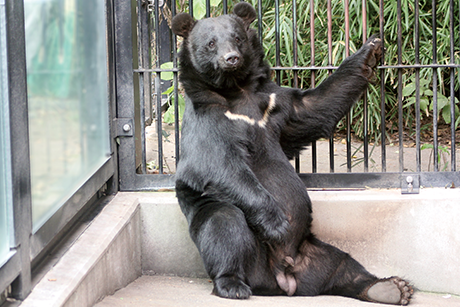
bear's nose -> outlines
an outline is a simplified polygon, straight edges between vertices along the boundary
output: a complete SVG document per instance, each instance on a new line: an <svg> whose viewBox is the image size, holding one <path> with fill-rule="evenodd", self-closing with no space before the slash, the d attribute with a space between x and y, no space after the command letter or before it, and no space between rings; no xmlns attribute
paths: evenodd
<svg viewBox="0 0 460 307"><path fill-rule="evenodd" d="M233 65L233 66L237 64L239 60L239 54L236 52L229 52L224 56L225 60L228 64Z"/></svg>

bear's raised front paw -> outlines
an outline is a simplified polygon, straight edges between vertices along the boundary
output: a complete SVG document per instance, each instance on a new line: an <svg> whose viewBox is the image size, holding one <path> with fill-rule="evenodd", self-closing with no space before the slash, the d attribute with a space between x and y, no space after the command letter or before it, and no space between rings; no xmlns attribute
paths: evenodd
<svg viewBox="0 0 460 307"><path fill-rule="evenodd" d="M212 293L220 297L234 299L248 299L252 294L250 287L237 277L221 277L214 280L214 288Z"/></svg>
<svg viewBox="0 0 460 307"><path fill-rule="evenodd" d="M381 59L383 51L383 43L381 39L374 35L368 39L364 45L364 47L367 51L367 52L363 69L363 73L368 80L372 80L374 76L374 68L377 66Z"/></svg>
<svg viewBox="0 0 460 307"><path fill-rule="evenodd" d="M374 284L367 289L367 293L365 293L366 299L372 302L384 303L388 304L401 305L405 305L409 304L411 297L413 293L413 289L407 282L402 279L398 277L392 277L388 278L379 280Z"/></svg>

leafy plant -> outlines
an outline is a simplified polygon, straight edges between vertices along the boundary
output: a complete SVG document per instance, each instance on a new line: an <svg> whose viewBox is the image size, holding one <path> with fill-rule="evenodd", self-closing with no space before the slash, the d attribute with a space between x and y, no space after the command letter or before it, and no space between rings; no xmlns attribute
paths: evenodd
<svg viewBox="0 0 460 307"><path fill-rule="evenodd" d="M175 86L174 84L161 94L167 95L168 99L168 107L163 116L163 122L170 124L173 124L175 121L175 110L174 106L175 98L174 92ZM177 98L178 96L178 113L179 119L181 122L185 108L185 102L184 98L182 94L178 93ZM173 72L166 71L161 73L161 79L167 81L173 80L174 75ZM173 62L168 62L161 65L160 68L165 70L173 68Z"/></svg>
<svg viewBox="0 0 460 307"><path fill-rule="evenodd" d="M444 165L442 169L442 171L446 171L448 167L449 163L443 156L444 155L450 155L450 151L448 147L446 146L441 145L439 146L438 147L438 152L437 161L439 165L441 162L441 158L445 159L444 160ZM430 167L433 153L434 152L434 148L433 144L430 144L426 143L421 146L421 150L430 149L431 149L429 160L428 171L430 171Z"/></svg>
<svg viewBox="0 0 460 307"><path fill-rule="evenodd" d="M262 40L266 53L266 58L272 66L289 67L308 67L297 71L289 70L279 70L276 75L279 83L285 86L297 85L302 88L312 87L323 81L333 71L317 67L338 66L348 54L354 53L363 43L364 38L380 32L380 16L379 0L369 0L365 2L366 18L363 22L363 9L361 0L349 0L349 33L345 28L344 2L340 0L331 0L331 46L328 45L328 12L327 1L314 0L313 19L310 15L311 0L296 0L296 28L293 23L293 1L280 2L277 9L274 0L262 0ZM371 139L377 140L381 139L381 109L380 100L384 99L387 126L414 131L413 126L415 122L415 77L417 73L420 77L420 108L425 118L433 116L433 91L438 96L438 113L435 118L447 124L451 123L451 100L450 83L454 82L455 91L459 91L458 70L454 69L454 77L451 82L450 68L439 68L403 69L402 78L398 79L398 69L384 68L384 82L383 97L381 97L380 85L370 85L368 92L367 106L361 101L356 104L351 113L352 130L357 137L363 138L366 132ZM448 0L437 1L435 9L435 30L432 29L432 1L420 0L418 10L419 38L415 36L415 13L416 9L412 0L401 0L400 49L398 47L398 9L396 1L385 1L383 9L384 19L383 29L385 46L385 54L384 65L432 64L435 51L438 64L458 63L460 55L457 36L454 43L454 55L451 59L451 33L460 33L458 23L453 30L450 26L450 5ZM206 15L206 0L193 0L193 15L197 20ZM210 16L222 15L223 0L210 0L211 7ZM403 109L404 127L398 127L399 98L403 101ZM187 11L189 3L185 0L178 0L178 11ZM276 12L279 12L279 54L277 54ZM455 104L454 124L456 128L460 125L460 114ZM228 0L228 13L238 0ZM365 128L364 111L366 107L369 118ZM258 9L258 0L247 0ZM403 97L397 97L399 86L403 89ZM453 16L459 16L459 7L455 6ZM294 48L297 48L297 62L293 57ZM437 79L437 87L433 88L434 74ZM341 121L338 129L343 129L347 126ZM436 35L436 48L434 48L433 31ZM312 27L314 31L314 42L310 37ZM363 23L366 24L367 33L363 33ZM347 33L349 37L349 45L345 46ZM419 53L414 51L418 41ZM298 44L294 47L294 34ZM316 66L314 70L307 69L311 66ZM454 97L454 102L458 105L458 99ZM258 21L253 25L258 28Z"/></svg>
<svg viewBox="0 0 460 307"><path fill-rule="evenodd" d="M263 42L267 58L272 66L292 67L325 66L338 66L348 54L352 54L363 42L364 37L379 32L380 13L379 0L370 0L366 2L367 20L367 33L363 33L362 0L349 0L349 51L345 43L345 21L343 0L331 0L332 45L328 46L327 20L327 1L314 0L314 25L310 13L311 0L297 0L297 46L298 60L294 64L292 54L294 46L293 35L293 9L291 0L279 5L279 55L276 51L276 10L274 0L263 0ZM412 0L401 0L401 48L398 50L398 9L396 1L385 1L383 10L385 22L383 28L385 47L385 65L410 64L418 63L425 64L432 64L435 49L438 64L446 64L459 61L459 46L454 41L454 59L450 53L450 33L459 33L459 25L452 31L450 27L450 6L447 0L438 1L436 5L435 29L436 37L436 48L433 48L432 13L433 9L431 0L419 0L419 54L415 52L416 43L415 30L415 8ZM450 98L454 93L450 93L450 85L451 81L449 68L439 68L405 69L402 73L402 79L398 80L398 70L386 68L384 76L384 98L386 105L386 121L397 127L398 119L398 86L403 89L404 102L403 115L405 127L400 128L412 129L411 125L415 122L415 87L414 79L417 72L421 78L420 106L426 117L431 116L433 108L433 92L437 93L438 109L445 123L451 123ZM380 115L380 86L370 85L367 108L369 116L367 131L371 138L379 139L381 122ZM297 76L299 87L310 87L323 81L330 73L328 69L312 70L298 70ZM358 102L352 111L352 128L357 137L364 138L364 102ZM292 86L294 78L293 70L285 70L278 74L280 84ZM459 107L455 106L455 128L460 122ZM455 69L455 89L458 90L458 71ZM437 88L433 88L433 74L438 79ZM315 39L311 42L310 33L313 26ZM459 16L459 9L456 5L454 15ZM346 126L339 123L339 130ZM257 0L252 0L253 5L257 5ZM313 45L314 57L311 57Z"/></svg>

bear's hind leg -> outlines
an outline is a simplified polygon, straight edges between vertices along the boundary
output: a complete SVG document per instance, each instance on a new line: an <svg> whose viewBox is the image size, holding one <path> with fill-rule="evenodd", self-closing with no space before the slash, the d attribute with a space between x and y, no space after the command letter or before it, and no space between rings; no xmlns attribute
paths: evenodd
<svg viewBox="0 0 460 307"><path fill-rule="evenodd" d="M245 299L252 295L251 287L257 293L264 293L270 288L276 288L276 282L273 275L268 275L266 256L261 251L262 247L253 234L247 223L243 212L235 206L217 202L211 202L202 206L195 215L190 226L190 233L199 250L206 269L214 284L213 294L221 297L235 299Z"/></svg>
<svg viewBox="0 0 460 307"><path fill-rule="evenodd" d="M311 236L301 245L294 269L295 274L298 284L296 295L316 295L321 294L345 296L367 301L399 305L407 305L413 292L412 288L403 280L397 277L385 279L380 279L371 274L360 264L348 254L331 245L325 243Z"/></svg>

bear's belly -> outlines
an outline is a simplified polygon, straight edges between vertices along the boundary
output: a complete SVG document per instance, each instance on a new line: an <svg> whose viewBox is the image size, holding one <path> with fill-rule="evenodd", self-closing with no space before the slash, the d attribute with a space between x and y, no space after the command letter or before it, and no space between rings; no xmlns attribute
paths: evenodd
<svg viewBox="0 0 460 307"><path fill-rule="evenodd" d="M264 161L260 161L261 167L255 174L261 183L277 201L286 213L293 227L301 227L305 227L305 223L310 224L311 220L311 202L304 184L290 163L287 158L278 160L272 159Z"/></svg>

